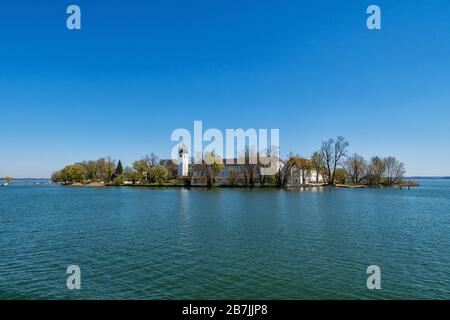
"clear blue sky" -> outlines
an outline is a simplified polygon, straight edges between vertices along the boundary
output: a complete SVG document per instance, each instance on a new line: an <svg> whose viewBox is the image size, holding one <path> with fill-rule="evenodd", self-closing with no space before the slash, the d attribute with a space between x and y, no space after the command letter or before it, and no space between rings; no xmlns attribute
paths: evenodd
<svg viewBox="0 0 450 320"><path fill-rule="evenodd" d="M350 150L366 157L394 155L406 163L408 175L450 175L450 0L418 1L409 0L371 1L355 0L325 1L206 0L112 1L61 0L47 1L18 0L3 2L0 11L0 176L29 177L47 177L55 170L69 163L109 155L128 163L151 151L168 158L172 147L169 134L176 128L192 128L194 120L203 120L205 128L280 128L282 155L292 151L308 156L319 147L322 139L343 134L350 142ZM382 8L382 31L369 31L366 27L366 7L376 3ZM80 5L82 12L82 31L69 31L66 27L66 7L71 4Z"/></svg>

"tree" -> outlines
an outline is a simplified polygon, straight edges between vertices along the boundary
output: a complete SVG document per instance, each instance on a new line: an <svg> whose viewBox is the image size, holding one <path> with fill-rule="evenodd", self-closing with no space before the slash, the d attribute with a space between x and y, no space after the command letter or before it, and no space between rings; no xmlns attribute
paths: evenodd
<svg viewBox="0 0 450 320"><path fill-rule="evenodd" d="M125 182L125 177L122 175L118 175L120 176L115 177L114 181L113 181L115 185L123 185Z"/></svg>
<svg viewBox="0 0 450 320"><path fill-rule="evenodd" d="M367 163L362 156L361 156L356 153L355 152L352 156L348 157L346 161L345 162L345 167L348 175L352 183L358 184L362 182L362 181L365 177L367 173Z"/></svg>
<svg viewBox="0 0 450 320"><path fill-rule="evenodd" d="M124 171L125 180L130 181L134 184L141 181L143 177L141 173L136 170L132 167L126 167Z"/></svg>
<svg viewBox="0 0 450 320"><path fill-rule="evenodd" d="M335 140L331 138L326 141L323 141L320 152L325 162L326 168L327 169L325 173L327 177L328 183L331 185L335 183L335 178L336 170L338 166L342 165L342 160L347 154L347 149L349 144L344 137L340 136Z"/></svg>
<svg viewBox="0 0 450 320"><path fill-rule="evenodd" d="M121 161L122 160L119 160L115 172L117 175L121 175L123 172L123 167Z"/></svg>
<svg viewBox="0 0 450 320"><path fill-rule="evenodd" d="M266 175L265 182L268 185L274 186L272 185L277 185L277 176L275 175L268 175L267 177Z"/></svg>
<svg viewBox="0 0 450 320"><path fill-rule="evenodd" d="M385 161L376 155L375 157L372 157L369 167L368 172L368 176L369 184L378 186L382 183L385 170Z"/></svg>
<svg viewBox="0 0 450 320"><path fill-rule="evenodd" d="M178 168L177 164L176 164L171 160L166 160L168 161L164 161L164 167L168 170L169 174L168 178L171 179L177 178L176 177L178 172Z"/></svg>
<svg viewBox="0 0 450 320"><path fill-rule="evenodd" d="M105 180L103 181L107 181L110 182L112 178L114 172L113 172L115 165L115 160L113 159L109 156L108 155L105 159L106 163L106 173Z"/></svg>
<svg viewBox="0 0 450 320"><path fill-rule="evenodd" d="M314 152L311 158L312 167L313 167L316 173L316 183L319 183L319 176L322 172L323 174L323 169L325 166L326 165L322 156L320 152L316 151L317 152Z"/></svg>
<svg viewBox="0 0 450 320"><path fill-rule="evenodd" d="M238 160L240 164L243 169L244 178L244 182L245 186L254 187L256 177L258 173L259 164L258 163L258 159L259 155L254 149L247 146L240 154Z"/></svg>
<svg viewBox="0 0 450 320"><path fill-rule="evenodd" d="M132 167L132 171L139 175L139 181L141 181L145 177L148 181L149 176L149 172L146 164L144 160L137 160L133 162Z"/></svg>
<svg viewBox="0 0 450 320"><path fill-rule="evenodd" d="M85 172L84 168L81 164L77 163L79 164L74 164L71 168L71 169L72 180L75 182L83 182L81 181L85 180Z"/></svg>
<svg viewBox="0 0 450 320"><path fill-rule="evenodd" d="M80 164L78 163L73 165L69 165L63 168L60 172L54 173L52 177L53 179L57 179L57 182L65 182L70 183L77 182L81 182L85 180L85 177L84 172L85 174L84 167Z"/></svg>
<svg viewBox="0 0 450 320"><path fill-rule="evenodd" d="M62 176L61 175L61 171L55 171L54 173L53 171L51 178L52 182L63 182Z"/></svg>
<svg viewBox="0 0 450 320"><path fill-rule="evenodd" d="M105 182L109 181L110 177L109 175L108 177L108 169L109 165L106 159L107 158L101 157L103 158L99 158L96 162L96 178L101 181L105 181Z"/></svg>
<svg viewBox="0 0 450 320"><path fill-rule="evenodd" d="M147 159L151 167L154 167L158 165L159 163L159 157L155 154L153 152L148 156L146 156Z"/></svg>
<svg viewBox="0 0 450 320"><path fill-rule="evenodd" d="M237 173L235 168L234 167L230 167L228 171L229 183L230 186L234 186L236 183Z"/></svg>
<svg viewBox="0 0 450 320"><path fill-rule="evenodd" d="M142 160L145 164L147 168L147 180L150 180L150 173L151 169L159 165L159 157L155 154L153 152L149 155L145 155L142 159Z"/></svg>
<svg viewBox="0 0 450 320"><path fill-rule="evenodd" d="M346 183L347 173L345 169L343 168L337 168L336 171L335 176L335 180L337 183L344 184Z"/></svg>
<svg viewBox="0 0 450 320"><path fill-rule="evenodd" d="M97 179L97 170L98 170L96 161L84 161L81 163L84 168L85 173L86 175L86 179L92 181Z"/></svg>
<svg viewBox="0 0 450 320"><path fill-rule="evenodd" d="M151 181L161 184L165 181L167 180L169 173L167 169L165 167L161 166L156 166L152 168L150 172Z"/></svg>
<svg viewBox="0 0 450 320"><path fill-rule="evenodd" d="M388 185L392 185L396 183L401 182L406 171L403 163L397 160L395 157L390 156L383 160L385 161L384 162L386 179L386 184Z"/></svg>
<svg viewBox="0 0 450 320"><path fill-rule="evenodd" d="M214 183L215 183L216 177L221 170L223 170L224 166L222 158L214 153L215 152L207 152L204 154L203 161L203 172L205 176L207 184L208 189L209 188L213 187Z"/></svg>

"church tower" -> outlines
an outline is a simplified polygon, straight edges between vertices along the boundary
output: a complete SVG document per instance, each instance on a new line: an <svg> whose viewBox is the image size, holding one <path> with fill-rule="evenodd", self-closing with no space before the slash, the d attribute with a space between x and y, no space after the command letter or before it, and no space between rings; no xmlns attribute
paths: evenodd
<svg viewBox="0 0 450 320"><path fill-rule="evenodd" d="M180 176L184 177L188 176L189 164L189 156L187 148L183 143L183 145L179 147L178 152L179 153L178 166L177 170L178 172L178 176Z"/></svg>

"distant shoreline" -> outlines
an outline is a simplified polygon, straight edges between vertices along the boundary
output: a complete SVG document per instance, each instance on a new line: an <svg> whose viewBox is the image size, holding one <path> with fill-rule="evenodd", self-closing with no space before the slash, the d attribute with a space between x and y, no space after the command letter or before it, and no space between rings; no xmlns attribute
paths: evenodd
<svg viewBox="0 0 450 320"><path fill-rule="evenodd" d="M405 179L424 180L427 179L450 179L450 176L413 176L411 177L405 177Z"/></svg>

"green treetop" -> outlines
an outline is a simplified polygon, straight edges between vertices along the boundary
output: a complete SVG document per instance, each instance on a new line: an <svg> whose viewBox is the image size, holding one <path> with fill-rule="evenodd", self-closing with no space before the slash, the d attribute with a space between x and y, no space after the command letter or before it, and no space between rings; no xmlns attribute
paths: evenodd
<svg viewBox="0 0 450 320"><path fill-rule="evenodd" d="M120 159L118 162L118 164L116 170L116 174L122 174L123 172L123 167Z"/></svg>

